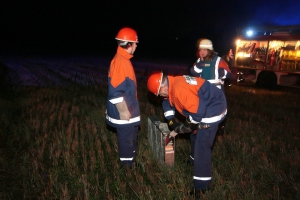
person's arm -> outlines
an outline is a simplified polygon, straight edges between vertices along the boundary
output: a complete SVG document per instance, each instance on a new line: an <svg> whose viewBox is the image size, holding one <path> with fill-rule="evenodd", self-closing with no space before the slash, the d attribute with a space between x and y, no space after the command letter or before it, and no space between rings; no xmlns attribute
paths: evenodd
<svg viewBox="0 0 300 200"><path fill-rule="evenodd" d="M117 109L119 112L120 118L121 120L125 120L129 121L131 117L131 115L129 111L126 103L124 99L123 100L123 101L119 103L117 103L115 104Z"/></svg>
<svg viewBox="0 0 300 200"><path fill-rule="evenodd" d="M178 126L181 124L176 120L175 115L175 108L170 106L169 100L167 99L165 99L162 104L164 112L164 115L170 128L172 129L170 130L173 130Z"/></svg>
<svg viewBox="0 0 300 200"><path fill-rule="evenodd" d="M199 77L201 77L202 72L202 68L200 66L199 62L201 62L200 59L200 57L195 64L194 63L193 67L190 68L190 72L192 76Z"/></svg>
<svg viewBox="0 0 300 200"><path fill-rule="evenodd" d="M231 71L229 68L229 67L225 60L221 59L220 61L218 70L220 79L226 79L230 77Z"/></svg>
<svg viewBox="0 0 300 200"><path fill-rule="evenodd" d="M124 70L126 68L123 63L117 60L115 60L110 67L109 78L109 83L108 98L111 103L115 105L119 113L120 117L121 120L125 120L129 121L131 117L131 115L128 109L125 98L125 94L127 89L126 76Z"/></svg>
<svg viewBox="0 0 300 200"><path fill-rule="evenodd" d="M168 120L169 120L175 117L175 109L176 108L172 107L171 106L168 99L164 99L164 102L163 100L162 105L164 113L164 117Z"/></svg>

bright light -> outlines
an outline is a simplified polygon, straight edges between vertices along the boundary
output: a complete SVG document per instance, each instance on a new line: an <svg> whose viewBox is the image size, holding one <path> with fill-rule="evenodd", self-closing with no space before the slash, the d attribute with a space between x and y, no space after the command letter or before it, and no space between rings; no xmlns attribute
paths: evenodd
<svg viewBox="0 0 300 200"><path fill-rule="evenodd" d="M248 30L246 33L247 36L252 36L253 35L253 31L252 30Z"/></svg>
<svg viewBox="0 0 300 200"><path fill-rule="evenodd" d="M237 41L236 39L236 45L239 45L241 41L240 40L239 38Z"/></svg>
<svg viewBox="0 0 300 200"><path fill-rule="evenodd" d="M250 57L250 54L249 54L245 52L239 52L238 54L237 52L237 57Z"/></svg>
<svg viewBox="0 0 300 200"><path fill-rule="evenodd" d="M237 52L237 57L243 57L244 53L243 52L239 52L238 54Z"/></svg>

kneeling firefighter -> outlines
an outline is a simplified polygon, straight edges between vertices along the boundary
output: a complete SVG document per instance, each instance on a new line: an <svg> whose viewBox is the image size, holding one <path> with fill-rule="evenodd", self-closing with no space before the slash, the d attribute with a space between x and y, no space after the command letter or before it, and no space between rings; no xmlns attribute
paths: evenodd
<svg viewBox="0 0 300 200"><path fill-rule="evenodd" d="M191 138L191 148L190 161L194 166L193 178L194 184L194 189L191 191L198 192L208 190L212 179L212 168L211 163L212 151L212 147L219 125L225 117L227 113L227 106L226 99L223 92L212 84L202 78L189 76L185 75L181 76L166 76L160 71L149 76L147 83L148 90L157 96L159 95L164 97L162 105L165 117L168 121L169 127L179 134L189 133L194 136ZM175 121L175 109L186 118L186 121L182 124ZM193 130L197 130L195 136Z"/></svg>

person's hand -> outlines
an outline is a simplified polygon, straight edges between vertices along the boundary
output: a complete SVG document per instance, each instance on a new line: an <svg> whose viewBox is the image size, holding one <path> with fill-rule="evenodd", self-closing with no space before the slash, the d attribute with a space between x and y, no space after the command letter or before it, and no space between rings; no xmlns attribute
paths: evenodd
<svg viewBox="0 0 300 200"><path fill-rule="evenodd" d="M129 111L128 110L126 111L119 112L120 116L121 121L122 120L126 120L129 121L131 117L131 115Z"/></svg>
<svg viewBox="0 0 300 200"><path fill-rule="evenodd" d="M179 134L191 133L192 131L193 130L189 127L187 127L183 124L181 124L175 128L174 131L178 133Z"/></svg>
<svg viewBox="0 0 300 200"><path fill-rule="evenodd" d="M122 101L122 102L115 104L117 109L119 112L120 118L121 120L125 120L129 121L131 117L131 115L128 109L127 105L125 101Z"/></svg>
<svg viewBox="0 0 300 200"><path fill-rule="evenodd" d="M178 126L181 124L177 122L175 118L173 118L169 120L168 123L168 124L171 129L172 130L173 130Z"/></svg>

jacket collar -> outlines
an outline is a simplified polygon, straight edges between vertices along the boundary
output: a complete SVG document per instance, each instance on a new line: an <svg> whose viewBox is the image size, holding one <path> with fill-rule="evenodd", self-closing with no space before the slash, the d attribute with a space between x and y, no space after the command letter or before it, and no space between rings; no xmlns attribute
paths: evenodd
<svg viewBox="0 0 300 200"><path fill-rule="evenodd" d="M119 46L118 46L117 50L117 54L121 55L122 56L127 59L130 59L134 56L131 54L129 54L126 50Z"/></svg>

